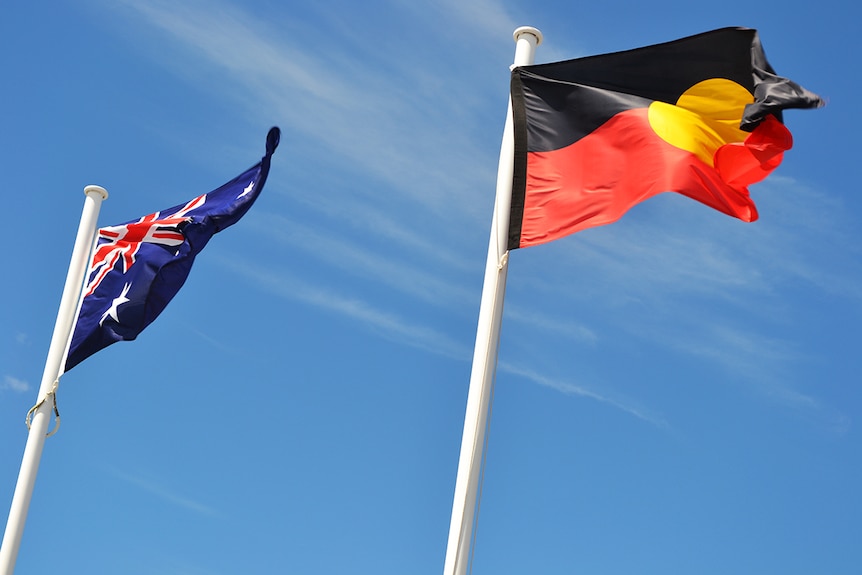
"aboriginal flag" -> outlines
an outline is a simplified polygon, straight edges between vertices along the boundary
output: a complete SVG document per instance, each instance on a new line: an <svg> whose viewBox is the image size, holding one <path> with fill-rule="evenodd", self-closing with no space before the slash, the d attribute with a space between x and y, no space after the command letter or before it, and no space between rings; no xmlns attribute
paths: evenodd
<svg viewBox="0 0 862 575"><path fill-rule="evenodd" d="M823 100L795 83L776 75L766 59L756 29L725 28L662 44L622 52L513 69L511 85L515 134L515 159L508 249L541 244L581 230L617 221L632 206L663 191L675 191L744 221L756 221L758 213L746 187L763 179L780 164L783 152L792 147L792 136L782 122L783 109L821 107Z"/></svg>

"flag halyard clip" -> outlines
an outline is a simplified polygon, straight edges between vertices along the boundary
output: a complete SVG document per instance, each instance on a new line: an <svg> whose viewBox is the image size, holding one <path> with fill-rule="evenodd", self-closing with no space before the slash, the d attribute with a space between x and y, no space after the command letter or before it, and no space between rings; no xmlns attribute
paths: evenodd
<svg viewBox="0 0 862 575"><path fill-rule="evenodd" d="M60 380L55 380L52 389L37 403L29 410L25 419L28 430L30 430L33 415L48 399L50 397L53 404L53 410L55 417L55 425L53 429L46 433L46 437L49 437L55 434L59 429L61 421L57 403L56 394Z"/></svg>
<svg viewBox="0 0 862 575"><path fill-rule="evenodd" d="M507 265L508 263L509 256L509 252L507 249L499 259L497 267L498 272L502 271Z"/></svg>

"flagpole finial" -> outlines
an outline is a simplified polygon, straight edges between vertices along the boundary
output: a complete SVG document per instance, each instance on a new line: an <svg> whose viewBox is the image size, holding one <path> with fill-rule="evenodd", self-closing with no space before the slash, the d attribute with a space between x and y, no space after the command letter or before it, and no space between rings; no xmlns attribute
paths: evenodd
<svg viewBox="0 0 862 575"><path fill-rule="evenodd" d="M543 40L543 36L540 30L536 28L529 26L521 26L516 29L513 34L513 38L516 43L522 35L529 34L535 37L536 41L536 46L540 45Z"/></svg>
<svg viewBox="0 0 862 575"><path fill-rule="evenodd" d="M94 185L89 185L84 188L84 194L87 195L94 192L100 195L102 200L107 199L108 195L107 190L100 186Z"/></svg>

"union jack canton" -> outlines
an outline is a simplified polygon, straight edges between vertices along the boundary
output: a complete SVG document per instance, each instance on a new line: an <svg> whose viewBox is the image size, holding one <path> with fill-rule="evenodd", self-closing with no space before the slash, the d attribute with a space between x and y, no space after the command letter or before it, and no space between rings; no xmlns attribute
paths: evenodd
<svg viewBox="0 0 862 575"><path fill-rule="evenodd" d="M115 342L132 340L158 316L183 285L190 271L195 258L214 234L236 223L250 208L263 188L269 172L271 157L279 142L280 132L274 126L267 135L266 154L259 163L214 191L201 195L186 203L122 224L99 229L97 244L87 272L80 306L64 367L66 372L91 355Z"/></svg>

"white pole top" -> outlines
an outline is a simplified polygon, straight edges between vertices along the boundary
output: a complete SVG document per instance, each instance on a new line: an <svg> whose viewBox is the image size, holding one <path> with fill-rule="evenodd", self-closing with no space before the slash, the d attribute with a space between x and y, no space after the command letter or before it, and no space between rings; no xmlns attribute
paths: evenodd
<svg viewBox="0 0 862 575"><path fill-rule="evenodd" d="M536 47L542 43L543 37L542 33L537 29L533 27L529 26L523 26L516 29L513 34L513 39L517 42L521 36L525 34L529 34L533 35L536 39Z"/></svg>
<svg viewBox="0 0 862 575"><path fill-rule="evenodd" d="M107 190L100 186L94 185L89 185L84 188L84 194L88 195L92 192L99 193L97 194L101 195L102 200L107 199L108 195Z"/></svg>
<svg viewBox="0 0 862 575"><path fill-rule="evenodd" d="M534 55L535 49L542 41L543 37L541 32L537 28L526 26L517 28L512 35L516 45L514 61L509 70L512 70L516 67L530 65L534 63Z"/></svg>

